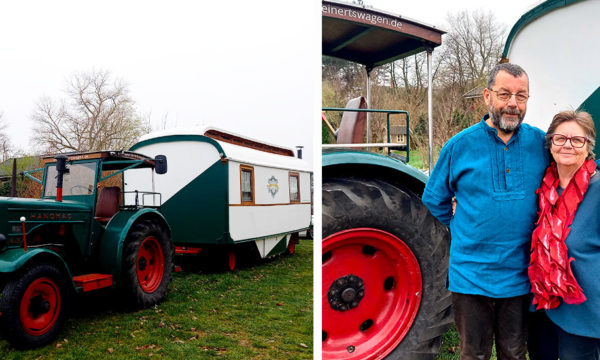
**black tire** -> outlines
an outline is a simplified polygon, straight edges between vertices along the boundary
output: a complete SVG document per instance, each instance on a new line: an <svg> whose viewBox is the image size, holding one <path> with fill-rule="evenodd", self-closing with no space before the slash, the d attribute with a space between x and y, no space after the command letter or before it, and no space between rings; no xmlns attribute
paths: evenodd
<svg viewBox="0 0 600 360"><path fill-rule="evenodd" d="M31 348L46 345L55 339L60 332L66 318L69 304L69 292L64 274L55 266L48 264L33 264L18 273L16 277L8 280L2 292L2 296L0 300L0 327L4 335L15 348ZM26 314L21 316L22 311Z"/></svg>
<svg viewBox="0 0 600 360"><path fill-rule="evenodd" d="M168 291L173 265L174 247L166 230L162 224L143 219L133 225L126 239L123 252L123 260L121 280L120 286L129 300L129 304L143 308L153 306L164 299ZM150 274L150 280L143 277ZM159 265L162 257L162 266ZM155 256L144 256L148 254Z"/></svg>
<svg viewBox="0 0 600 360"><path fill-rule="evenodd" d="M422 278L422 293L415 319L400 343L392 350L393 345L383 351L378 350L380 354L388 353L385 359L398 359L409 360L434 359L439 352L442 336L452 324L451 303L451 296L446 287L450 238L448 230L431 215L418 196L407 190L377 179L341 178L323 179L323 239L348 229L368 228L382 230L393 235L396 240L402 241L409 247L418 263ZM358 344L351 344L352 351L358 353ZM331 306L325 296L323 306ZM323 284L324 291L329 288L330 284ZM365 284L365 297L369 294ZM327 255L324 250L324 265ZM327 334L323 328L324 340Z"/></svg>
<svg viewBox="0 0 600 360"><path fill-rule="evenodd" d="M314 239L314 230L312 224L309 229L307 231L307 238L310 239Z"/></svg>

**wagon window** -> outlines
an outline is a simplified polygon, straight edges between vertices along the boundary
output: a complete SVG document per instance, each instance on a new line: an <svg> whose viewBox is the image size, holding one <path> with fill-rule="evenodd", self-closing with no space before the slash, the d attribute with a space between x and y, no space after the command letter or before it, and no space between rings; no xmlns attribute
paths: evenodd
<svg viewBox="0 0 600 360"><path fill-rule="evenodd" d="M254 203L254 183L253 168L249 166L240 166L241 174L241 199L242 203Z"/></svg>
<svg viewBox="0 0 600 360"><path fill-rule="evenodd" d="M299 174L297 173L290 173L289 177L290 189L290 202L298 202L300 201L299 180Z"/></svg>

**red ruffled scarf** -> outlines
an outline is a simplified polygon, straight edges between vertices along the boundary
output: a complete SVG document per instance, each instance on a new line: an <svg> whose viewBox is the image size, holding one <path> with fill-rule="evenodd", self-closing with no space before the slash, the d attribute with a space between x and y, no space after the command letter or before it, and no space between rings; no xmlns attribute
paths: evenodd
<svg viewBox="0 0 600 360"><path fill-rule="evenodd" d="M588 189L590 178L597 166L593 160L586 160L571 180L560 197L556 191L559 180L556 163L552 163L547 169L540 188L536 192L539 197L539 218L532 236L531 257L528 273L534 295L533 304L537 305L537 309L552 309L558 307L561 298L568 304L580 304L587 299L572 273L570 264L574 259L568 258L565 240L570 232L570 227L578 207Z"/></svg>

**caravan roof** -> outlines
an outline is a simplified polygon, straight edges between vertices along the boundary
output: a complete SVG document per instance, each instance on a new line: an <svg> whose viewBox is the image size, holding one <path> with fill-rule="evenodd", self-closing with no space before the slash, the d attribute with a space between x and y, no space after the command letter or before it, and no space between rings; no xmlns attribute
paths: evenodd
<svg viewBox="0 0 600 360"><path fill-rule="evenodd" d="M207 127L203 128L198 127L194 128L182 128L160 131L145 135L139 139L141 140L131 148L132 150L150 142L177 141L205 141L217 146L222 158L229 160L250 164L291 170L312 171L308 163L301 159L297 158L293 149L253 139L227 131L213 127Z"/></svg>

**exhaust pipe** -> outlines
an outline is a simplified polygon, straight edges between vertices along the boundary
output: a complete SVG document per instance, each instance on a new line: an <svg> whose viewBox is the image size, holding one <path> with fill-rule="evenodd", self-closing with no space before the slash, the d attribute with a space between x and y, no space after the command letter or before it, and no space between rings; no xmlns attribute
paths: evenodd
<svg viewBox="0 0 600 360"><path fill-rule="evenodd" d="M55 157L57 164L56 162L57 178L57 189L56 200L62 203L63 182L63 178L65 173L69 173L69 169L66 168L66 160L69 158L65 155L60 154Z"/></svg>

